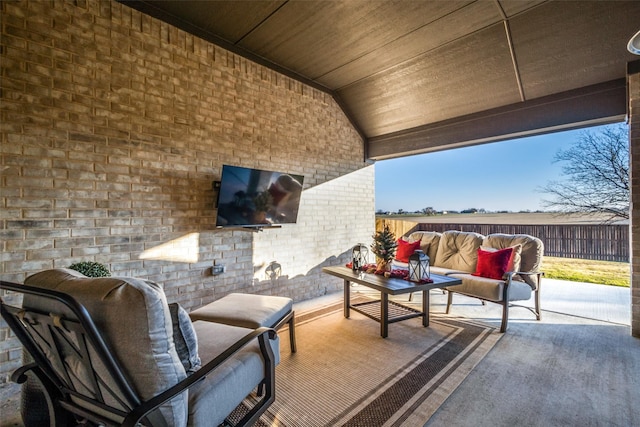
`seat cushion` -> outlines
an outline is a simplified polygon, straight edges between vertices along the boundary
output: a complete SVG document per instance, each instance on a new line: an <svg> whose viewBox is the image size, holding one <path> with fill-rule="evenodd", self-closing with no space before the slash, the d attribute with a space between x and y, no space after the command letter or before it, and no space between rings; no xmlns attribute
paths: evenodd
<svg viewBox="0 0 640 427"><path fill-rule="evenodd" d="M293 302L290 298L275 296L269 296L250 294L233 293L191 312L190 315L192 321L201 320L220 323L254 329L263 326L270 327L274 327L279 320L292 311Z"/></svg>
<svg viewBox="0 0 640 427"><path fill-rule="evenodd" d="M254 340L228 360L213 371L202 381L192 387L189 393L189 426L217 426L223 422L225 417L232 412L255 387L261 382L265 375L263 361L259 348L258 340ZM212 322L204 321L195 321L193 325L198 338L199 350L203 365L207 363L220 354L235 342L252 331L249 329ZM279 339L269 340L277 364L279 360Z"/></svg>
<svg viewBox="0 0 640 427"><path fill-rule="evenodd" d="M446 276L457 273L460 274L464 274L467 272L461 270L445 268L437 266L430 266L430 273L440 275Z"/></svg>
<svg viewBox="0 0 640 427"><path fill-rule="evenodd" d="M127 377L142 400L147 400L187 377L174 346L172 324L169 308L162 288L156 283L140 279L112 277L100 278L89 278L73 270L67 269L53 269L34 274L25 280L25 284L32 286L55 290L68 294L85 307L110 349L111 348ZM160 411L167 424L173 426L185 426L187 418L187 392L161 406ZM22 305L41 308L42 300L35 297L26 295ZM108 378L106 371L102 376Z"/></svg>
<svg viewBox="0 0 640 427"><path fill-rule="evenodd" d="M505 285L505 281L476 276L469 274L451 274L451 276L462 280L462 284L446 289L456 292L462 293L466 295L477 297L491 301L498 302L503 301L503 289ZM510 285L509 294L509 301L527 300L531 298L532 291L531 287L524 282L512 281Z"/></svg>

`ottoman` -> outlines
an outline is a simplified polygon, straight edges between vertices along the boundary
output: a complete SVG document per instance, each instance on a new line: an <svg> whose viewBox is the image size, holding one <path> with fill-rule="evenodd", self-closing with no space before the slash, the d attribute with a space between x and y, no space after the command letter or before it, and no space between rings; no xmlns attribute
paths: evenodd
<svg viewBox="0 0 640 427"><path fill-rule="evenodd" d="M292 299L284 297L250 294L232 293L189 313L192 321L201 320L254 329L261 327L269 327L277 330L288 322L289 328L290 346L292 354L296 352L295 333L295 316L292 307Z"/></svg>

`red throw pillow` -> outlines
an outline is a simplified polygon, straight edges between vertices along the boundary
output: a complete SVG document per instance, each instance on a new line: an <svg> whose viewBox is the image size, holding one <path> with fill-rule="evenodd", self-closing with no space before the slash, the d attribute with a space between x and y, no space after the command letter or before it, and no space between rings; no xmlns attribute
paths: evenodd
<svg viewBox="0 0 640 427"><path fill-rule="evenodd" d="M476 270L472 275L494 279L498 280L502 280L504 275L507 270L509 262L513 249L511 248L506 248L493 252L485 251L481 249L478 249L478 258Z"/></svg>
<svg viewBox="0 0 640 427"><path fill-rule="evenodd" d="M413 254L415 250L420 249L420 243L419 239L417 242L410 243L399 238L398 243L396 255L396 260L401 262L408 263L409 259L409 256Z"/></svg>

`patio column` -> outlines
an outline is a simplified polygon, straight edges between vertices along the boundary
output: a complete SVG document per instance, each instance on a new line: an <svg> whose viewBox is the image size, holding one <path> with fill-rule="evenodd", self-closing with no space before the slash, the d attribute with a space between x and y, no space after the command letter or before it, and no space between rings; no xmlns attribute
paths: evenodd
<svg viewBox="0 0 640 427"><path fill-rule="evenodd" d="M640 60L628 63L628 100L629 104L628 111L630 147L631 203L630 222L630 228L631 300L631 332L633 336L640 337Z"/></svg>

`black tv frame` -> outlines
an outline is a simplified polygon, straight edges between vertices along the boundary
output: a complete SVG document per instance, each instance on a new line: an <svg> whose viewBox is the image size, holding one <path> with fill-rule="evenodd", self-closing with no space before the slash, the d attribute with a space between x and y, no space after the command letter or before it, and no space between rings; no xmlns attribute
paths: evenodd
<svg viewBox="0 0 640 427"><path fill-rule="evenodd" d="M213 189L217 191L215 201L217 229L239 229L255 231L261 231L266 228L279 228L284 225L297 223L300 201L303 189L304 176L285 172L224 164L222 170L221 179L213 182ZM229 200L229 192L234 190L232 184L225 188L225 170L229 172L236 170L243 173L249 173L248 182L240 185L241 192L236 190L233 194L233 201L222 202L221 199L224 195ZM259 211L255 208L258 196L266 197L267 202L263 202L264 210ZM221 218L230 218L234 219L221 225ZM261 214L261 220L256 219L256 214ZM226 214L222 214L220 210L226 208ZM287 215L294 218L293 220L287 218ZM232 181L227 177L226 182Z"/></svg>

